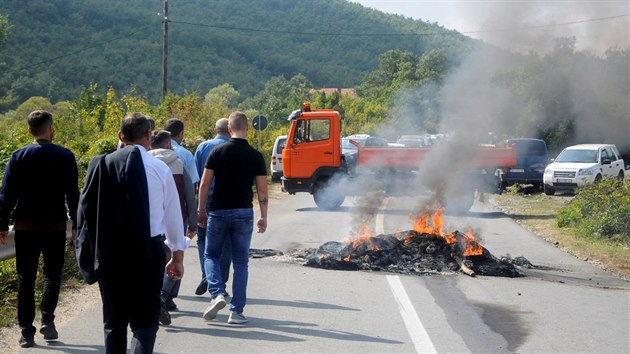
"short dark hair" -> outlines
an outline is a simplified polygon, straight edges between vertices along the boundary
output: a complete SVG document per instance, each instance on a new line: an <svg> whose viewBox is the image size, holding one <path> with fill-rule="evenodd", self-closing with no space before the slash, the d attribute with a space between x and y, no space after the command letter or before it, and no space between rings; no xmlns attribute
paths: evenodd
<svg viewBox="0 0 630 354"><path fill-rule="evenodd" d="M184 129L184 122L177 118L170 118L165 122L164 129L170 132L171 136L176 136L180 134Z"/></svg>
<svg viewBox="0 0 630 354"><path fill-rule="evenodd" d="M150 122L144 114L138 112L134 112L124 117L120 124L120 130L122 137L123 142L135 142L139 140L146 135L150 128Z"/></svg>
<svg viewBox="0 0 630 354"><path fill-rule="evenodd" d="M52 113L42 110L36 110L29 114L27 119L29 127L31 134L35 136L40 135L46 132L46 130L49 126L53 124L53 118Z"/></svg>
<svg viewBox="0 0 630 354"><path fill-rule="evenodd" d="M155 130L157 131L153 131L151 138L151 149L165 148L165 144L171 140L171 136L169 132L165 130Z"/></svg>

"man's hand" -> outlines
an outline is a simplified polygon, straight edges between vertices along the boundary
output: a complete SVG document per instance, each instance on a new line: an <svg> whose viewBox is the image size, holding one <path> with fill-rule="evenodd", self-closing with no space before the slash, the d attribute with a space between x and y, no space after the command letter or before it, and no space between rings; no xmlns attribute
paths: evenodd
<svg viewBox="0 0 630 354"><path fill-rule="evenodd" d="M197 226L202 228L206 228L207 224L207 215L206 211L198 211L198 221Z"/></svg>
<svg viewBox="0 0 630 354"><path fill-rule="evenodd" d="M182 262L175 261L172 257L171 260L167 263L166 268L166 273L169 278L173 280L178 280L182 279L184 272L184 266Z"/></svg>
<svg viewBox="0 0 630 354"><path fill-rule="evenodd" d="M9 231L0 231L0 245L5 245L7 244L8 232Z"/></svg>
<svg viewBox="0 0 630 354"><path fill-rule="evenodd" d="M266 218L264 218L260 217L257 222L257 233L264 233L266 230L267 226L267 222Z"/></svg>

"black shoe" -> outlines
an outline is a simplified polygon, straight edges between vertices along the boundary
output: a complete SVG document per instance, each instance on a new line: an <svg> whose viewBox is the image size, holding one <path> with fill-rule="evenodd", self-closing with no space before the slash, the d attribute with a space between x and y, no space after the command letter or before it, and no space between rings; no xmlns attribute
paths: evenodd
<svg viewBox="0 0 630 354"><path fill-rule="evenodd" d="M29 348L35 346L34 337L26 337L22 335L20 339L19 338L19 343L20 347L25 348Z"/></svg>
<svg viewBox="0 0 630 354"><path fill-rule="evenodd" d="M54 340L58 338L58 333L53 322L50 324L42 324L41 328L40 329L40 333L43 334L45 340Z"/></svg>
<svg viewBox="0 0 630 354"><path fill-rule="evenodd" d="M195 294L198 295L202 295L206 293L208 289L207 290L208 286L207 279L204 277L199 284L196 289Z"/></svg>
<svg viewBox="0 0 630 354"><path fill-rule="evenodd" d="M179 309L172 299L167 299L169 300L165 301L165 306L168 311L175 311Z"/></svg>
<svg viewBox="0 0 630 354"><path fill-rule="evenodd" d="M160 309L159 322L160 324L165 325L170 325L171 323L171 319L170 315L168 311L164 305L161 305Z"/></svg>

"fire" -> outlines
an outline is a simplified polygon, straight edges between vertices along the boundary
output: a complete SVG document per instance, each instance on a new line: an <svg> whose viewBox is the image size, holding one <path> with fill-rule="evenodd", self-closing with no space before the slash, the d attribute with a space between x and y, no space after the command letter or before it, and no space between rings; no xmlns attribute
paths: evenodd
<svg viewBox="0 0 630 354"><path fill-rule="evenodd" d="M444 223L444 219L442 216L443 209L438 208L433 214L426 212L419 214L414 218L410 213L410 218L412 221L412 230L418 233L423 234L433 235L444 239L445 243L449 245L457 243L463 251L462 256L474 256L483 254L483 248L477 241L472 230L469 229L465 234L455 232L448 234L443 231ZM366 222L359 226L355 232L355 238L346 242L355 249L361 246L367 246L374 250L381 249L372 242L373 234ZM400 240L406 244L412 239L412 235L408 237ZM350 262L349 256L342 260ZM396 232L398 238L399 231Z"/></svg>
<svg viewBox="0 0 630 354"><path fill-rule="evenodd" d="M464 237L464 241L466 246L463 253L464 256L473 256L482 255L483 253L483 248L476 240L473 232L469 229L465 234Z"/></svg>
<svg viewBox="0 0 630 354"><path fill-rule="evenodd" d="M483 255L483 247L477 242L472 230L468 230L462 239L458 240L456 234L447 234L443 232L444 220L442 216L442 209L438 208L432 216L427 212L418 215L413 222L412 229L419 233L435 235L444 239L447 244L462 243L464 249L463 256ZM428 222L432 219L432 225Z"/></svg>

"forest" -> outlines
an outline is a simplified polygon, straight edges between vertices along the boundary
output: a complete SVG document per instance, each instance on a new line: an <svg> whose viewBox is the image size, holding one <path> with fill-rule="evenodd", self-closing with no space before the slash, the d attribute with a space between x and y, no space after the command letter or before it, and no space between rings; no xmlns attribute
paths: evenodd
<svg viewBox="0 0 630 354"><path fill-rule="evenodd" d="M628 74L629 48L612 48L602 54L575 51L575 38L557 38L551 53L515 54L459 35L411 36L391 36L380 42L375 37L347 38L343 33L418 33L443 30L439 26L371 10L343 1L265 1L253 3L242 1L188 1L173 7L171 21L189 16L190 23L212 22L224 24L223 35L205 43L209 28L202 26L186 27L186 35L173 40L172 90L162 100L159 95L160 32L160 18L156 18L151 34L102 44L113 36L139 29L137 20L147 8L159 9L161 1L107 2L107 6L95 1L34 1L49 23L29 22L28 28L20 25L24 12L15 1L5 0L0 13L0 99L4 108L0 114L0 171L15 149L30 142L24 118L34 109L48 109L55 115L56 142L74 151L83 174L91 157L115 149L119 120L128 112L140 111L156 119L159 128L168 118L178 117L187 124L184 145L193 151L200 142L211 137L215 121L238 108L251 118L262 113L271 125L261 133L263 154L268 158L275 137L287 132L289 113L309 100L314 108L334 108L343 116L343 135L368 133L394 140L401 134L448 133L471 143L497 143L508 137L543 138L554 153L573 143L610 141L626 152L630 150L629 92ZM226 29L235 28L281 29L287 33L273 33L267 42ZM312 89L320 87L353 87L358 95L325 94ZM49 50L55 50L55 62L36 61ZM213 11L202 17L200 8L211 3ZM309 36L314 31L339 34L335 36ZM257 132L250 129L250 142L255 145ZM154 55L137 54L151 47ZM302 34L290 37L290 30Z"/></svg>

